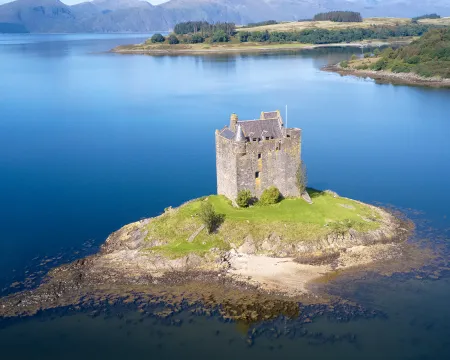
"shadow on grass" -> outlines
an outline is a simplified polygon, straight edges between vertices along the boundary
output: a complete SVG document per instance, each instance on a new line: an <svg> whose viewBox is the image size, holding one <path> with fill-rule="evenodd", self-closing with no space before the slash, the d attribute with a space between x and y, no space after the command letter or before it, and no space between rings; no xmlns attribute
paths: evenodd
<svg viewBox="0 0 450 360"><path fill-rule="evenodd" d="M225 214L218 214L216 213L213 218L212 222L211 227L208 227L208 231L210 234L213 233L217 233L220 227L224 222L226 217Z"/></svg>
<svg viewBox="0 0 450 360"><path fill-rule="evenodd" d="M325 195L325 192L323 191L312 188L307 188L306 190L311 198L311 199L320 197L321 196Z"/></svg>

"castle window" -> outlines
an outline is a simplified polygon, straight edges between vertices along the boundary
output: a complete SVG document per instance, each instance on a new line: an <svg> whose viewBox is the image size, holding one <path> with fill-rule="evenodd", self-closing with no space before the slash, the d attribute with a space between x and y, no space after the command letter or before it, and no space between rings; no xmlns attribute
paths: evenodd
<svg viewBox="0 0 450 360"><path fill-rule="evenodd" d="M277 152L278 151L281 150L281 143L278 143L276 147Z"/></svg>
<svg viewBox="0 0 450 360"><path fill-rule="evenodd" d="M256 142L257 140L257 138L253 138L253 141Z"/></svg>
<svg viewBox="0 0 450 360"><path fill-rule="evenodd" d="M285 136L288 138L292 137L288 134Z"/></svg>
<svg viewBox="0 0 450 360"><path fill-rule="evenodd" d="M264 139L268 140L271 138L267 137Z"/></svg>
<svg viewBox="0 0 450 360"><path fill-rule="evenodd" d="M258 155L258 159L261 159L262 158L262 154L260 152Z"/></svg>
<svg viewBox="0 0 450 360"><path fill-rule="evenodd" d="M255 178L258 179L260 178L260 172L256 172L255 174Z"/></svg>

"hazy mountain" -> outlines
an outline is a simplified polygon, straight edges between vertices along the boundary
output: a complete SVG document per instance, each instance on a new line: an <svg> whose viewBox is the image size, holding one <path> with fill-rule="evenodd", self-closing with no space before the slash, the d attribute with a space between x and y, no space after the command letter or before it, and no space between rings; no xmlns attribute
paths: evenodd
<svg viewBox="0 0 450 360"><path fill-rule="evenodd" d="M157 30L168 30L172 25L166 21L166 17L162 8L154 6L147 2L138 0L93 0L95 1L78 4L71 7L85 32L147 32Z"/></svg>
<svg viewBox="0 0 450 360"><path fill-rule="evenodd" d="M72 6L68 6L58 0L17 0L0 6L0 29L26 29L31 32L145 32L171 29L177 22L191 20L222 21L230 21L240 24L265 20L295 20L309 18L318 12L333 10L352 10L359 11L365 16L387 16L410 17L433 12L446 16L450 16L450 1L446 0L283 0L173 0L155 7L146 1L134 0L95 0Z"/></svg>
<svg viewBox="0 0 450 360"><path fill-rule="evenodd" d="M72 11L71 7L64 4L58 0L17 0L0 6L0 23L6 23L23 25L29 32L57 32L63 30L66 32L75 32L83 30L78 27L77 21Z"/></svg>

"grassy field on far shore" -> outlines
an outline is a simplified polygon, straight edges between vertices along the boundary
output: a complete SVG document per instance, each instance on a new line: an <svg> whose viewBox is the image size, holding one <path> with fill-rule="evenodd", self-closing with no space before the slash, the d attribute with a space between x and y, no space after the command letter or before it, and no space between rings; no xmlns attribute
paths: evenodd
<svg viewBox="0 0 450 360"><path fill-rule="evenodd" d="M237 28L238 31L263 31L268 30L269 32L276 31L299 31L309 29L325 29L334 30L338 29L361 28L392 26L407 25L411 23L411 19L407 18L367 18L360 22L343 22L321 21L284 22L277 24L254 27L247 28L243 27ZM441 25L450 26L450 18L443 18L439 19L425 19L417 21L419 24L436 25Z"/></svg>

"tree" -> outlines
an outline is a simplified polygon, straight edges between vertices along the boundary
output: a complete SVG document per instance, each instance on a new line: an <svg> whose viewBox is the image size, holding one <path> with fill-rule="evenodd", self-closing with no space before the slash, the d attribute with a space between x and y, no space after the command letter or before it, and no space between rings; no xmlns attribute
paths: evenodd
<svg viewBox="0 0 450 360"><path fill-rule="evenodd" d="M270 35L268 31L269 30L265 30L262 35L262 41L265 42L269 41L270 37Z"/></svg>
<svg viewBox="0 0 450 360"><path fill-rule="evenodd" d="M247 42L249 37L250 37L251 33L247 31L241 31L238 33L239 41L242 42Z"/></svg>
<svg viewBox="0 0 450 360"><path fill-rule="evenodd" d="M154 43L161 43L165 41L165 39L163 35L159 33L154 34L151 38L151 42Z"/></svg>
<svg viewBox="0 0 450 360"><path fill-rule="evenodd" d="M243 190L239 191L236 201L237 205L242 208L245 208L249 206L251 201L252 201L252 195L250 191L248 190Z"/></svg>
<svg viewBox="0 0 450 360"><path fill-rule="evenodd" d="M195 34L190 37L189 42L193 44L199 43L203 43L204 41L204 37L199 34Z"/></svg>
<svg viewBox="0 0 450 360"><path fill-rule="evenodd" d="M168 37L168 40L169 44L173 45L178 44L179 44L179 40L176 35L172 34L171 33Z"/></svg>
<svg viewBox="0 0 450 360"><path fill-rule="evenodd" d="M351 57L351 59L352 61L357 60L357 57L354 53Z"/></svg>
<svg viewBox="0 0 450 360"><path fill-rule="evenodd" d="M264 190L260 198L260 203L263 205L270 205L278 203L280 200L281 195L279 190L274 186L272 186Z"/></svg>
<svg viewBox="0 0 450 360"><path fill-rule="evenodd" d="M215 31L212 37L212 42L219 42L217 43L223 42L227 42L229 41L229 37L225 32L225 31L220 29L220 30Z"/></svg>
<svg viewBox="0 0 450 360"><path fill-rule="evenodd" d="M208 201L203 201L200 207L199 216L202 222L210 235L213 232L220 226L224 219L224 216L216 213L211 203L207 202Z"/></svg>
<svg viewBox="0 0 450 360"><path fill-rule="evenodd" d="M302 194L306 191L307 183L307 172L306 165L302 162L299 166L296 175L296 184L299 191L300 195Z"/></svg>
<svg viewBox="0 0 450 360"><path fill-rule="evenodd" d="M382 57L382 58L378 60L378 61L371 65L371 70L377 71L384 70L387 68L388 64L388 60Z"/></svg>

